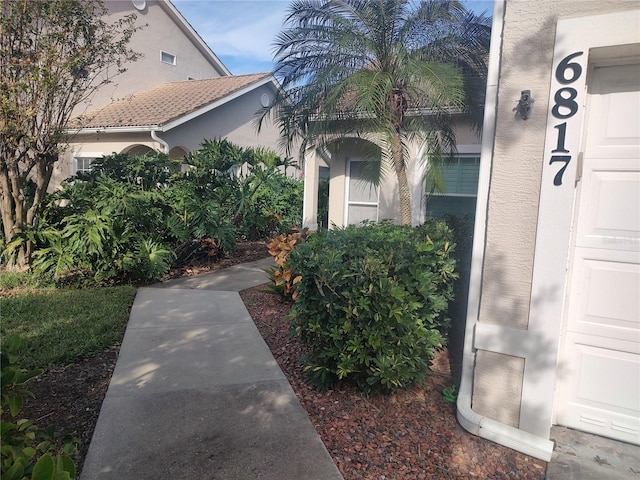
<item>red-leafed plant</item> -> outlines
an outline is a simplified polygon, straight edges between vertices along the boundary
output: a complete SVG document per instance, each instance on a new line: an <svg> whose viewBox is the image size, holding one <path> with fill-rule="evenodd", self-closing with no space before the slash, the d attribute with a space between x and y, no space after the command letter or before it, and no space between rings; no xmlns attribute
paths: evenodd
<svg viewBox="0 0 640 480"><path fill-rule="evenodd" d="M267 271L272 283L266 291L270 293L278 294L287 299L295 300L297 296L296 284L303 278L299 275L295 275L288 263L288 257L294 249L297 243L304 240L308 234L308 230L303 231L279 235L270 240L267 244L268 251L275 261L276 265Z"/></svg>

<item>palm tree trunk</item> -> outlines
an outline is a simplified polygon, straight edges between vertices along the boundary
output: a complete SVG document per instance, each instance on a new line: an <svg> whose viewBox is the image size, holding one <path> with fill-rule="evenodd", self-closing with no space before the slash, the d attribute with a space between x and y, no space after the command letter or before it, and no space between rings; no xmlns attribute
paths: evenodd
<svg viewBox="0 0 640 480"><path fill-rule="evenodd" d="M406 164L403 153L402 142L401 136L398 132L392 140L392 160L398 183L400 204L401 220L402 225L412 225L411 198L411 192L407 177Z"/></svg>

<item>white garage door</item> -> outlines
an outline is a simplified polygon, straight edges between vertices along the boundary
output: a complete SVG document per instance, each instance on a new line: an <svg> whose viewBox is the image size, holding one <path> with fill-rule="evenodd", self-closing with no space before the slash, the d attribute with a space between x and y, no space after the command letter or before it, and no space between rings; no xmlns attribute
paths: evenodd
<svg viewBox="0 0 640 480"><path fill-rule="evenodd" d="M582 180L578 185L568 292L567 316L558 379L559 390L556 419L559 424L640 445L640 64L628 64L595 68L590 71Z"/></svg>

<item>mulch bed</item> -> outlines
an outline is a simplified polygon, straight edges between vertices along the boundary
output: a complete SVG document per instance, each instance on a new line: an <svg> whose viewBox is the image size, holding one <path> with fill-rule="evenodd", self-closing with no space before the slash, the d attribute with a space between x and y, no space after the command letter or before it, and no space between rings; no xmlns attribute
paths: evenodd
<svg viewBox="0 0 640 480"><path fill-rule="evenodd" d="M191 258L189 263L180 267L172 268L163 280L174 278L193 276L214 271L241 263L249 262L263 259L269 256L264 239L259 241L243 241L238 243L235 251L231 254L221 257L211 254L216 250L211 250L203 249Z"/></svg>
<svg viewBox="0 0 640 480"><path fill-rule="evenodd" d="M289 337L290 322L284 319L291 306L276 296L263 293L258 287L241 292L241 296L260 332L289 381L345 480L368 479L376 480L399 479L532 479L541 480L545 478L546 463L467 433L458 424L455 415L455 404L444 402L441 390L452 387L447 351L443 349L434 359L432 370L423 384L391 395L366 395L348 387L319 392L307 383L298 359L305 351L298 339Z"/></svg>
<svg viewBox="0 0 640 480"><path fill-rule="evenodd" d="M118 356L119 346L114 346L106 351L81 362L62 367L53 367L27 384L26 389L35 394L35 399L25 397L24 406L19 417L32 419L37 426L44 428L54 424L57 433L71 435L78 440L79 458L76 462L78 473L84 461L95 426Z"/></svg>
<svg viewBox="0 0 640 480"><path fill-rule="evenodd" d="M450 387L452 383L446 351L440 352L434 361L433 370L422 385L391 395L368 396L346 387L320 393L307 384L299 362L303 349L298 340L289 336L289 322L284 318L291 306L276 296L261 292L258 287L240 293L251 315L312 421L345 480L432 479L544 479L546 466L543 462L466 433L456 422L454 404L444 402L441 389ZM115 346L105 352L76 364L50 369L27 386L38 400L26 400L22 416L33 419L42 427L52 424L60 431L72 434L80 440L80 455L77 466L80 471L116 361L119 347ZM217 262L207 262L173 271L168 277L189 276L266 257L264 242L244 242L238 246L236 253Z"/></svg>

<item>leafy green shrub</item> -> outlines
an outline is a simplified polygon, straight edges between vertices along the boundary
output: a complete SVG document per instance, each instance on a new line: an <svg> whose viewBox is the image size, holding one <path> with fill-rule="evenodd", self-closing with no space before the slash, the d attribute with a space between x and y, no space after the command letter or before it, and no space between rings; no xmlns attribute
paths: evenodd
<svg viewBox="0 0 640 480"><path fill-rule="evenodd" d="M303 181L279 174L274 174L257 188L250 203L247 207L240 224L240 232L248 238L263 238L280 233L288 233L299 225L302 217Z"/></svg>
<svg viewBox="0 0 640 480"><path fill-rule="evenodd" d="M34 259L32 265L34 272L43 276L51 275L54 279L59 280L63 278L100 283L118 276L126 275L128 278L145 281L157 279L169 270L175 254L160 243L147 238L148 232L135 230L136 223L133 219L115 215L110 215L90 209L84 212L67 216L57 228L50 228L42 233L47 243L33 254Z"/></svg>
<svg viewBox="0 0 640 480"><path fill-rule="evenodd" d="M298 296L292 309L293 327L310 352L304 360L304 368L311 381L321 388L331 387L338 379L351 381L365 391L390 391L419 381L427 371L429 360L441 345L448 321L443 315L452 296L455 262L450 255L453 249L451 232L444 223L431 221L418 228L395 226L388 224L371 224L358 228L352 227L316 233L295 248L288 258L291 269L303 278L296 285Z"/></svg>
<svg viewBox="0 0 640 480"><path fill-rule="evenodd" d="M118 279L155 280L169 270L172 261L157 263L153 269L147 268L149 259L143 246L155 245L154 251L160 252L162 259L172 259L171 246L159 240L164 237L166 229L164 221L171 211L159 191L145 191L141 186L112 178L107 175L93 172L85 181L77 179L63 184L63 188L51 196L35 228L28 233L36 249L33 255L32 269L39 275L60 281L85 284L98 283ZM164 266L163 271L156 267L160 264Z"/></svg>
<svg viewBox="0 0 640 480"><path fill-rule="evenodd" d="M202 143L202 148L186 157L183 161L173 160L162 154L135 156L115 154L96 160L92 165L92 171L71 178L42 205L33 226L20 232L10 244L3 246L2 255L9 259L24 247L32 253L32 265L37 274L58 282L83 284L157 280L173 266L185 265L196 256L219 257L234 250L237 238L265 238L269 235L289 231L302 217L302 182L286 176L284 170L290 164L268 150L239 147L226 140L209 140ZM182 162L188 165L182 172Z"/></svg>
<svg viewBox="0 0 640 480"><path fill-rule="evenodd" d="M90 174L63 184L63 189L52 196L39 224L39 230L32 235L34 244L38 247L34 254L33 269L40 275L82 283L99 283L116 279L123 280L150 281L161 278L171 268L177 250L183 251L199 240L208 237L215 238L221 250L230 251L235 247L234 231L228 222L224 221L218 204L213 200L201 200L195 195L193 187L178 174L170 172L166 157L159 154L155 165L152 157L145 156L142 161L122 155L105 157ZM150 178L139 178L145 173L149 174ZM128 161L134 166L120 165Z"/></svg>
<svg viewBox="0 0 640 480"><path fill-rule="evenodd" d="M220 253L230 252L235 249L236 241L236 231L228 218L224 216L223 210L219 202L212 198L202 198L197 191L197 186L186 179L176 182L164 191L165 198L171 209L165 220L166 230L162 236L173 244L178 255L178 264L184 262L204 239L213 239Z"/></svg>
<svg viewBox="0 0 640 480"><path fill-rule="evenodd" d="M120 183L129 184L138 186L144 191L152 191L165 184L172 176L180 171L181 161L172 159L162 153L149 154L133 156L125 154L113 154L94 160L91 172L78 174L77 178L85 180L96 179L100 176L106 176Z"/></svg>
<svg viewBox="0 0 640 480"><path fill-rule="evenodd" d="M151 240L141 240L132 254L125 258L124 266L127 271L132 272L134 278L138 278L142 280L155 279L161 278L170 269L172 261L175 257L174 251L165 248L160 244Z"/></svg>
<svg viewBox="0 0 640 480"><path fill-rule="evenodd" d="M289 165L288 160L279 158L274 152L259 148L242 148L224 139L206 140L199 150L189 155L185 160L189 167L188 173L181 179L193 187L193 196L201 201L217 201L223 219L235 228L235 232L238 237L261 239L274 234L288 231L292 225L299 223L302 215L302 182L286 176L284 171Z"/></svg>
<svg viewBox="0 0 640 480"><path fill-rule="evenodd" d="M40 374L41 370L28 371L19 367L15 353L20 347L20 337L5 339L4 348L0 354L1 372L1 391L0 414L7 412L7 422L4 415L1 424L1 444L0 448L1 462L0 469L3 479L10 480L28 479L33 480L73 480L76 476L76 467L71 457L77 453L77 448L69 438L61 442L55 442L53 431L41 429L28 419L14 419L21 412L25 395L33 397L33 394L23 387L29 380Z"/></svg>
<svg viewBox="0 0 640 480"><path fill-rule="evenodd" d="M459 383L455 383L451 388L445 388L442 390L443 400L446 403L456 403L459 392Z"/></svg>

